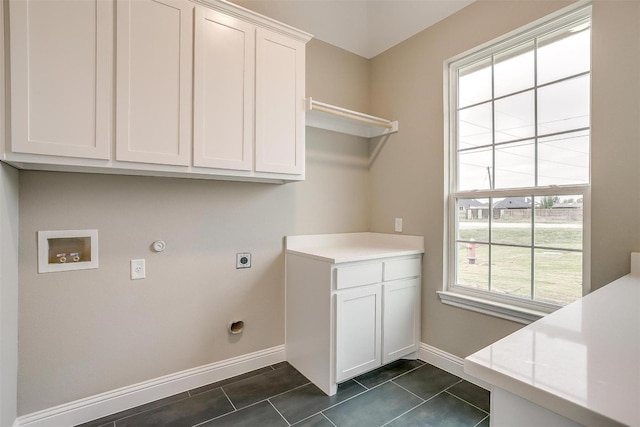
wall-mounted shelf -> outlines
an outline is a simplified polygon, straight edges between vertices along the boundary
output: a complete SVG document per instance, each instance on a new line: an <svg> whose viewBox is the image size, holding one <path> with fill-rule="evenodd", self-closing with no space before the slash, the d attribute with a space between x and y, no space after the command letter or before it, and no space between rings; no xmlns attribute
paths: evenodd
<svg viewBox="0 0 640 427"><path fill-rule="evenodd" d="M306 107L307 111L306 120L306 125L313 127L369 138L390 134L398 131L398 122L377 117L335 106L314 100L311 97L306 99Z"/></svg>

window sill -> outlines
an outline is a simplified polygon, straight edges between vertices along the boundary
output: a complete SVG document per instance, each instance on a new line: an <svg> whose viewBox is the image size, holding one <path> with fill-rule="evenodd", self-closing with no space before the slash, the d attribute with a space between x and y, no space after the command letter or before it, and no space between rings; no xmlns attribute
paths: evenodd
<svg viewBox="0 0 640 427"><path fill-rule="evenodd" d="M465 309L520 323L525 324L529 324L549 314L546 312L498 302L453 292L440 291L437 292L442 303L456 307Z"/></svg>

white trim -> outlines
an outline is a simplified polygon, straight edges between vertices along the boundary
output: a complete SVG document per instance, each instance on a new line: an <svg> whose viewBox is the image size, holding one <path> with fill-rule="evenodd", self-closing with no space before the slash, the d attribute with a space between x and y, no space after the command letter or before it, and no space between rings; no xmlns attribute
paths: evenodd
<svg viewBox="0 0 640 427"><path fill-rule="evenodd" d="M483 298L478 298L455 292L437 291L442 303L456 307L465 309L497 317L524 324L529 324L543 317L548 313L518 306L498 302Z"/></svg>
<svg viewBox="0 0 640 427"><path fill-rule="evenodd" d="M292 37L306 44L313 36L306 32L291 26L245 8L226 0L191 0L192 2L200 4L210 9L213 9L263 28L280 33L287 36Z"/></svg>
<svg viewBox="0 0 640 427"><path fill-rule="evenodd" d="M19 417L14 423L14 427L52 427L76 425L100 418L185 391L212 383L280 362L285 361L285 349L283 344L275 347L171 374L64 404Z"/></svg>
<svg viewBox="0 0 640 427"><path fill-rule="evenodd" d="M464 359L427 344L421 342L419 350L419 359L459 377L487 390L491 390L491 385L464 372Z"/></svg>
<svg viewBox="0 0 640 427"><path fill-rule="evenodd" d="M282 345L179 372L71 402L19 417L13 422L13 427L57 427L63 425L72 426L97 419L182 392L274 364L285 361L285 346ZM444 370L485 389L490 390L489 384L464 372L464 359L424 343L420 343L418 359Z"/></svg>
<svg viewBox="0 0 640 427"><path fill-rule="evenodd" d="M582 284L582 296L590 292L590 182L583 184L542 186L538 187L457 191L458 167L454 141L458 138L454 111L457 107L457 83L453 71L528 40L565 27L571 23L591 17L592 8L590 0L580 0L575 3L554 13L488 42L453 57L443 62L443 102L445 123L444 130L445 203L444 207L443 254L443 289L438 293L442 303L525 324L530 323L561 307L537 301L520 300L495 294L490 291L460 290L456 283L456 239L458 227L458 221L455 198L480 198L534 195L552 195L571 194L582 195L584 203L583 207ZM533 87L538 88L537 81ZM495 100L493 91L491 99Z"/></svg>

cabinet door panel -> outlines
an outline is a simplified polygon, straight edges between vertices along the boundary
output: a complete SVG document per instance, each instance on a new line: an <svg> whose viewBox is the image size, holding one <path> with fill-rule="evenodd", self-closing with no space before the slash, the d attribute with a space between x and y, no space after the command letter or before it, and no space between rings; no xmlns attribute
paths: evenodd
<svg viewBox="0 0 640 427"><path fill-rule="evenodd" d="M381 365L381 299L382 295L381 284L359 288L354 290L338 292L336 298L336 381L339 382L358 375Z"/></svg>
<svg viewBox="0 0 640 427"><path fill-rule="evenodd" d="M383 314L383 363L387 363L400 358L419 349L420 338L419 334L420 328L420 278L396 281L383 284L383 301L384 305Z"/></svg>
<svg viewBox="0 0 640 427"><path fill-rule="evenodd" d="M190 160L191 128L192 47L193 5L183 0L124 0L118 3L117 16L117 160L174 165L188 165Z"/></svg>
<svg viewBox="0 0 640 427"><path fill-rule="evenodd" d="M253 127L255 59L255 26L211 10L197 7L196 12L195 35L194 127L194 166L242 170L251 170L253 166Z"/></svg>
<svg viewBox="0 0 640 427"><path fill-rule="evenodd" d="M43 1L22 0L10 2L12 119L11 152L100 159L109 159L111 139L113 71L113 2L104 0L78 1L63 1L57 0Z"/></svg>
<svg viewBox="0 0 640 427"><path fill-rule="evenodd" d="M304 44L270 31L258 28L256 46L256 171L291 174L304 174L304 145L305 129L304 92L305 48Z"/></svg>

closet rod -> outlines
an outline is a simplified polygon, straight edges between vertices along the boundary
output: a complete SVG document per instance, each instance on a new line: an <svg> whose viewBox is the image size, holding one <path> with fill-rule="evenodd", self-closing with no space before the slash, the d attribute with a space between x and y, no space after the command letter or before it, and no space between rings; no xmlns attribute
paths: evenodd
<svg viewBox="0 0 640 427"><path fill-rule="evenodd" d="M354 120L388 129L392 129L394 126L392 122L388 120L364 114L323 103L308 98L308 110L315 110Z"/></svg>

